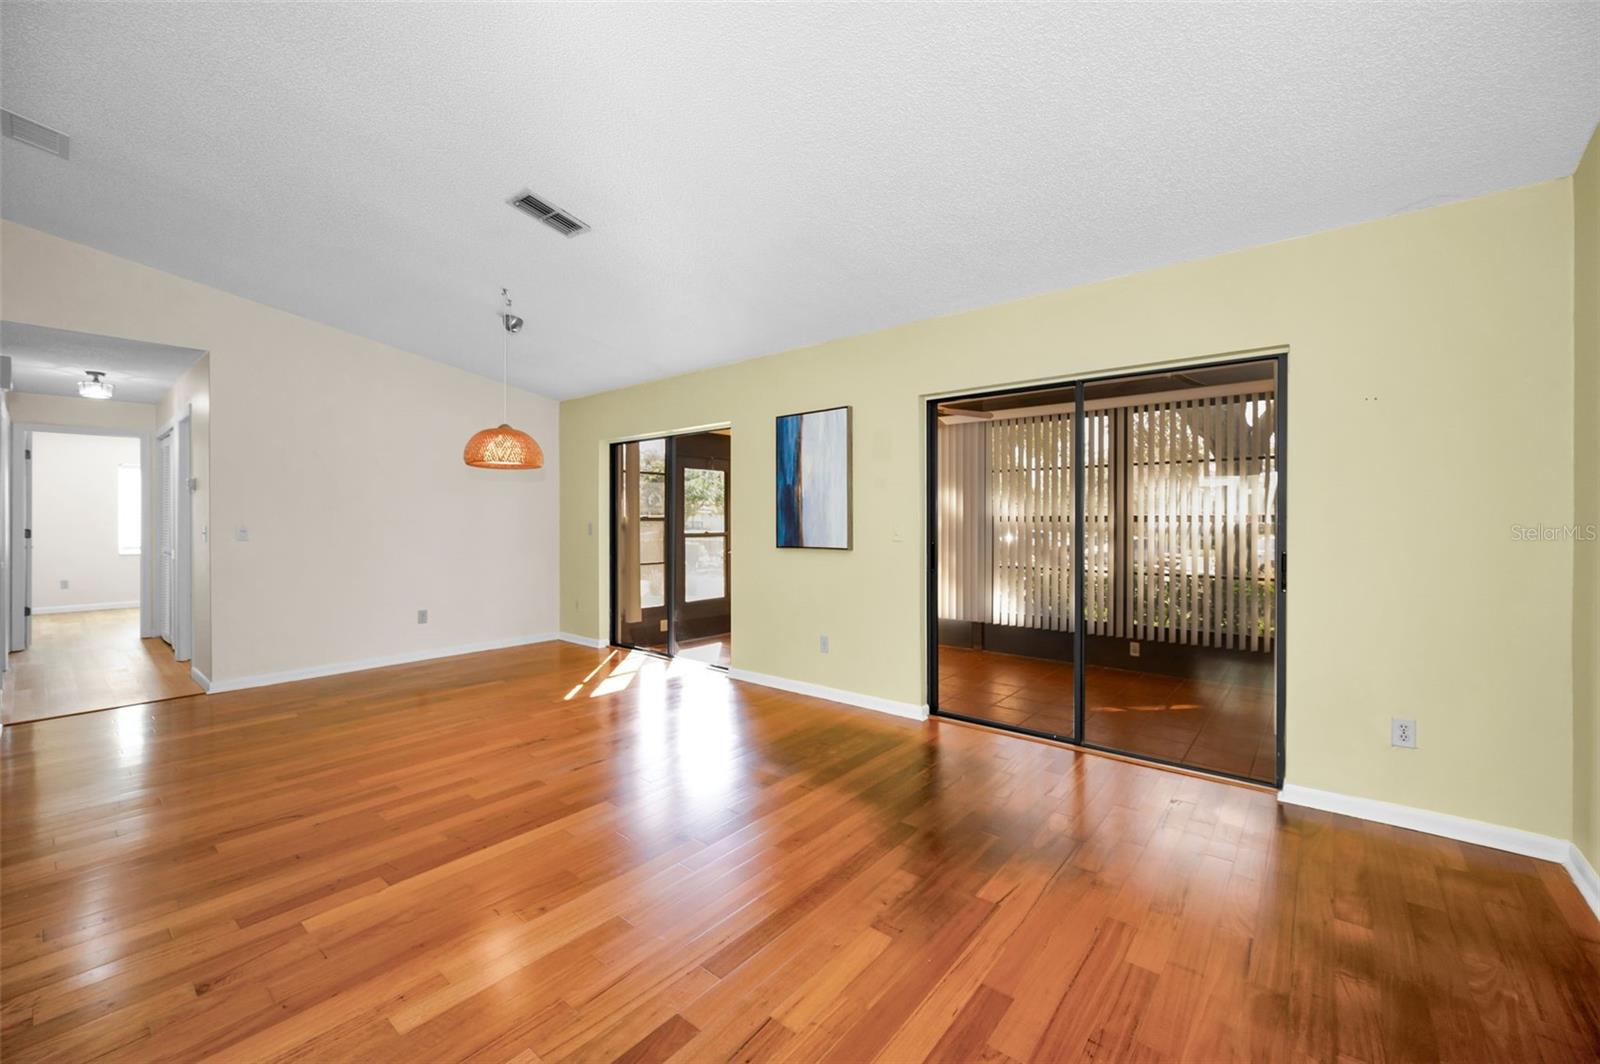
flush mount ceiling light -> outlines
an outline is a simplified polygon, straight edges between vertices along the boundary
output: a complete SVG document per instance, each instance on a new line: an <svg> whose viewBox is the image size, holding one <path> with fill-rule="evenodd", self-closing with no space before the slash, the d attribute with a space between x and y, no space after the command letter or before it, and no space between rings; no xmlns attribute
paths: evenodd
<svg viewBox="0 0 1600 1064"><path fill-rule="evenodd" d="M522 329L523 319L509 312L512 304L506 289L501 289L506 309L501 316L506 335L502 382L502 423L495 427L482 430L472 435L464 450L464 461L468 466L490 469L537 469L543 466L543 451L530 435L507 424L509 352L510 337Z"/></svg>
<svg viewBox="0 0 1600 1064"><path fill-rule="evenodd" d="M101 379L106 375L104 371L85 371L89 379L78 381L77 386L80 397L90 399L108 399L112 398L115 386Z"/></svg>

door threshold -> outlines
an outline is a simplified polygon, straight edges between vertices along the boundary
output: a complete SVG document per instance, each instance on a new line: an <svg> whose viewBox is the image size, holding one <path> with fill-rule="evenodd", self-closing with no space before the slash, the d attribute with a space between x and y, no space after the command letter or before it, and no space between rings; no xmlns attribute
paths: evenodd
<svg viewBox="0 0 1600 1064"><path fill-rule="evenodd" d="M1237 786L1272 794L1278 793L1282 786L1223 772L1204 769L1152 757L1146 757L1000 723L934 709L930 713L934 719L1048 745L1131 764L1154 768L1190 777Z"/></svg>
<svg viewBox="0 0 1600 1064"><path fill-rule="evenodd" d="M696 665L726 673L730 670L731 666L713 662L707 662L691 657L673 655L669 652L613 642L608 646L612 649L641 653L667 662L689 664Z"/></svg>

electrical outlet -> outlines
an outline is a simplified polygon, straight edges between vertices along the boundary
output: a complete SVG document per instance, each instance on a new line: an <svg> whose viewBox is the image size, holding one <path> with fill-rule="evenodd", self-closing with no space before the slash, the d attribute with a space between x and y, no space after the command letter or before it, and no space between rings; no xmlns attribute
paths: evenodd
<svg viewBox="0 0 1600 1064"><path fill-rule="evenodd" d="M235 531L235 539L239 542L247 542L251 539L249 529L245 526L239 526Z"/></svg>
<svg viewBox="0 0 1600 1064"><path fill-rule="evenodd" d="M424 625L428 623L429 618L427 608L417 609L417 619L416 623L420 625Z"/></svg>
<svg viewBox="0 0 1600 1064"><path fill-rule="evenodd" d="M1395 747L1412 748L1417 748L1417 729L1415 720L1398 718L1392 718L1391 725L1391 745Z"/></svg>
<svg viewBox="0 0 1600 1064"><path fill-rule="evenodd" d="M1130 657L1137 658L1141 656L1141 644L1137 641L1130 641L1128 652Z"/></svg>
<svg viewBox="0 0 1600 1064"><path fill-rule="evenodd" d="M829 638L825 633L819 637L819 649L820 653L825 654L829 653Z"/></svg>
<svg viewBox="0 0 1600 1064"><path fill-rule="evenodd" d="M668 622L665 618L660 621L659 630L662 632L668 632Z"/></svg>
<svg viewBox="0 0 1600 1064"><path fill-rule="evenodd" d="M69 585L70 583L68 579L61 579L59 582L59 587L61 590L65 590L69 589Z"/></svg>

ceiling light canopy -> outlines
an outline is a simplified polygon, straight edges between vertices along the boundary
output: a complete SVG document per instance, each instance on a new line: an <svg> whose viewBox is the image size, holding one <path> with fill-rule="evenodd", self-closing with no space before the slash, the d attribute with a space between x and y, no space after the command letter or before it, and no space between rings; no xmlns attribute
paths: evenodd
<svg viewBox="0 0 1600 1064"><path fill-rule="evenodd" d="M502 421L498 426L481 430L470 438L464 450L463 459L468 466L490 469L539 469L544 463L542 449L530 435L508 425L508 381L510 337L520 331L524 320L510 312L512 302L505 288L501 290L506 309L501 316L506 335L502 382Z"/></svg>
<svg viewBox="0 0 1600 1064"><path fill-rule="evenodd" d="M85 371L89 379L79 381L77 386L80 397L90 399L111 399L114 392L114 386L103 379L106 374L102 371Z"/></svg>

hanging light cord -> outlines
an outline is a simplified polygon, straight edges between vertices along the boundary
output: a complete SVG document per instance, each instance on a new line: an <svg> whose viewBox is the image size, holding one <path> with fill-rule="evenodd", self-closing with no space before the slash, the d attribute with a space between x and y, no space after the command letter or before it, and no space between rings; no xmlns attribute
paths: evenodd
<svg viewBox="0 0 1600 1064"><path fill-rule="evenodd" d="M505 330L505 341L503 361L502 392L502 424L509 424L508 411L509 342L511 334L509 318L512 301L506 288L502 288L502 295L504 299L506 309L502 319L502 325Z"/></svg>

